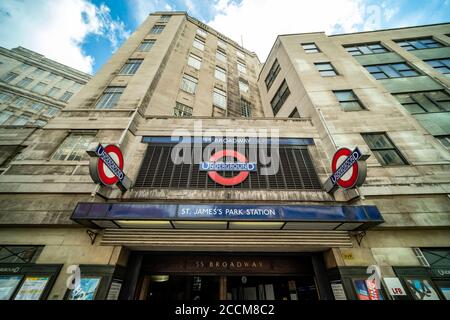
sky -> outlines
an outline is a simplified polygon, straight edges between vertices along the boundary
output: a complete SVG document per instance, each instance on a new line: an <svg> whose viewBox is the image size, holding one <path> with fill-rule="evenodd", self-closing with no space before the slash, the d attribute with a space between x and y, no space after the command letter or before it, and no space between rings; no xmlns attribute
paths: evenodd
<svg viewBox="0 0 450 320"><path fill-rule="evenodd" d="M450 0L207 0L0 0L0 46L11 49L20 46L36 51L51 59L88 73L95 74L101 67L149 14L155 11L186 11L192 16L205 23L239 43L243 43L244 47L257 53L260 60L264 62L278 34L325 31L328 35L436 23L450 22Z"/></svg>

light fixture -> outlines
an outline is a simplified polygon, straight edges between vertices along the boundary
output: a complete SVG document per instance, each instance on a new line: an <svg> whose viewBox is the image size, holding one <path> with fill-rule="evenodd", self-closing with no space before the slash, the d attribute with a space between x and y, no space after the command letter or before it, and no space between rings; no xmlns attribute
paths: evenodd
<svg viewBox="0 0 450 320"><path fill-rule="evenodd" d="M225 230L227 227L227 222L225 221L178 221L176 220L172 222L175 228L180 229L218 229Z"/></svg>
<svg viewBox="0 0 450 320"><path fill-rule="evenodd" d="M169 275L152 275L150 278L151 281L154 282L165 282L169 280Z"/></svg>
<svg viewBox="0 0 450 320"><path fill-rule="evenodd" d="M171 229L172 227L170 221L162 220L117 220L116 223L122 227L125 228L139 228L158 229Z"/></svg>
<svg viewBox="0 0 450 320"><path fill-rule="evenodd" d="M229 229L240 229L253 230L258 229L275 230L279 230L284 224L284 222L248 222L232 221L234 222L229 222Z"/></svg>

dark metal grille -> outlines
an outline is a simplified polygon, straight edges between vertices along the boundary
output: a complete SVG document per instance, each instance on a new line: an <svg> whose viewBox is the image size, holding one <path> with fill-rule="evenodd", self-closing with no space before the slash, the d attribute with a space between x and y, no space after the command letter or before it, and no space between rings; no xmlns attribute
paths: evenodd
<svg viewBox="0 0 450 320"><path fill-rule="evenodd" d="M163 144L149 144L135 183L135 188L149 188L204 189L257 189L296 190L300 189L307 190L321 190L322 188L306 146L279 146L280 164L278 172L273 175L261 175L262 164L258 163L258 169L254 172L250 172L249 177L239 185L227 187L216 183L210 179L206 171L199 171L199 164L194 164L192 159L192 164L184 164L174 165L171 159L171 152L175 145ZM218 172L225 177L232 177L240 172ZM249 159L250 147L246 145L245 150L245 155ZM194 150L192 152L192 158L196 152L201 152L204 150ZM258 151L253 149L252 152Z"/></svg>

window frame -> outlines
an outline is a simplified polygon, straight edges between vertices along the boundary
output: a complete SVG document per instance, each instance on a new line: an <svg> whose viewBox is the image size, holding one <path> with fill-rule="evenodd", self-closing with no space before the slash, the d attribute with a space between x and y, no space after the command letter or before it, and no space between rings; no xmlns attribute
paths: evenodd
<svg viewBox="0 0 450 320"><path fill-rule="evenodd" d="M204 51L205 49L205 41L200 37L196 35L194 38L194 40L192 46L197 49L201 51Z"/></svg>
<svg viewBox="0 0 450 320"><path fill-rule="evenodd" d="M154 24L156 25L153 25L149 33L150 34L160 34L164 31L165 27L165 25L158 24Z"/></svg>
<svg viewBox="0 0 450 320"><path fill-rule="evenodd" d="M221 81L225 83L227 82L227 70L221 67L216 65L214 73L215 79ZM220 77L219 77L216 75L220 74L222 76ZM223 75L223 78L220 78L222 77Z"/></svg>
<svg viewBox="0 0 450 320"><path fill-rule="evenodd" d="M334 66L331 62L315 62L314 64L317 70L322 77L330 77L339 76L339 74ZM319 66L323 66L326 65L330 68L326 69L324 69L322 70L317 67ZM335 74L329 75L323 74L327 72L332 72Z"/></svg>
<svg viewBox="0 0 450 320"><path fill-rule="evenodd" d="M438 59L428 59L423 61L425 62L436 71L444 75L450 74L450 58L442 58ZM431 62L436 62L440 64L440 66L435 66L430 63ZM446 68L447 70L447 72L442 72L440 69L442 68ZM448 64L441 62L446 60L448 60Z"/></svg>
<svg viewBox="0 0 450 320"><path fill-rule="evenodd" d="M221 109L226 110L227 108L227 92L219 88L215 87L214 86L213 93L213 106L215 106ZM224 105L221 105L222 101L224 101ZM220 99L216 99L219 98L220 96Z"/></svg>
<svg viewBox="0 0 450 320"><path fill-rule="evenodd" d="M50 157L50 161L83 161L87 159L87 153L85 152L87 149L82 150L81 148L78 148L74 155L73 153L79 143L80 145L80 140L75 141L74 145L70 146L70 150L65 156L64 159L55 159L58 153L61 148L65 147L64 149L69 149L69 147L66 147L63 145L72 137L91 137L90 141L88 141L88 144L93 142L97 134L92 132L78 132L72 131L65 137L57 147ZM73 159L68 159L72 157L77 157L81 157L77 160ZM64 150L60 152L64 154Z"/></svg>
<svg viewBox="0 0 450 320"><path fill-rule="evenodd" d="M176 100L176 104L173 111L174 111L173 117L184 117L189 118L187 117L192 117L193 113L193 108L177 101ZM176 111L180 111L178 115Z"/></svg>
<svg viewBox="0 0 450 320"><path fill-rule="evenodd" d="M281 69L281 67L277 59L276 58L270 69L265 79L266 89L268 91L269 91L273 83L276 79Z"/></svg>
<svg viewBox="0 0 450 320"><path fill-rule="evenodd" d="M333 92L339 104L344 112L354 112L363 111L367 110L367 109L358 96L352 89L348 89L346 90L333 90ZM359 110L346 110L343 104L348 103L353 103L356 102L359 104L360 108ZM336 95L340 93L350 93L353 95L354 99L348 99L340 100L340 98Z"/></svg>
<svg viewBox="0 0 450 320"><path fill-rule="evenodd" d="M103 110L106 109L114 109L120 99L126 88L126 86L107 86L97 100L95 104L95 109ZM103 97L107 95L108 94L110 95L108 99L107 98L105 102L102 102ZM114 104L110 105L110 103L112 100ZM106 91L111 90L111 93ZM118 91L121 90L120 92ZM101 105L99 104L102 103Z"/></svg>
<svg viewBox="0 0 450 320"><path fill-rule="evenodd" d="M410 165L409 161L406 158L396 145L394 144L392 140L389 136L387 132L368 132L364 133L361 133L362 137L366 144L369 148L371 152L375 157L381 166L386 167L406 166ZM403 162L403 164L384 164L384 161L382 157L380 157L378 153L380 151L394 151L397 155ZM392 147L387 148L385 147L375 147L373 149L366 138L368 136L375 136L378 135L383 135Z"/></svg>
<svg viewBox="0 0 450 320"><path fill-rule="evenodd" d="M307 43L302 43L300 44L305 53L309 54L320 53L321 53L321 51L315 42L305 42ZM312 45L315 47L311 48L304 48L307 46L311 46Z"/></svg>
<svg viewBox="0 0 450 320"><path fill-rule="evenodd" d="M446 47L446 45L437 40L432 36L427 36L429 37L410 38L394 40L394 42L402 48L407 51L424 50L438 48ZM436 47L427 47L427 44L423 44L422 41L430 41L430 40L439 45ZM413 43L418 43L417 42L426 48L419 48ZM402 44L406 44L407 45L402 45ZM407 47L409 48L411 49L407 49Z"/></svg>
<svg viewBox="0 0 450 320"><path fill-rule="evenodd" d="M274 116L276 116L290 95L290 90L287 82L285 78L275 93L270 102L272 110L274 114ZM284 85L286 87L283 89ZM274 104L275 100L276 102L274 106Z"/></svg>
<svg viewBox="0 0 450 320"><path fill-rule="evenodd" d="M252 116L252 104L247 100L241 97L240 101L241 111L241 117L247 118L251 118Z"/></svg>
<svg viewBox="0 0 450 320"><path fill-rule="evenodd" d="M346 51L353 56L369 55L374 54L380 54L392 52L387 48L380 42L370 42L368 43L355 44L351 44L343 45L343 46ZM380 52L374 52L374 50L380 50L378 49L374 49L369 47L377 45L381 47L381 48L386 51ZM363 53L365 52L359 48L364 48L368 51L371 53ZM359 54L352 54L352 52L359 52ZM349 50L349 49L353 49L354 50Z"/></svg>
<svg viewBox="0 0 450 320"><path fill-rule="evenodd" d="M195 95L198 83L198 79L188 74L184 73L181 78L180 89L181 90L189 94L194 95ZM188 90L190 86L186 86L182 85L185 83L189 83L189 84L193 83L193 88L192 92L189 90Z"/></svg>
<svg viewBox="0 0 450 320"><path fill-rule="evenodd" d="M144 59L128 59L122 67L119 72L118 75L124 75L128 76L129 75L134 75L139 69Z"/></svg>
<svg viewBox="0 0 450 320"><path fill-rule="evenodd" d="M156 40L152 39L145 39L142 41L141 42L136 50L136 52L148 52L152 49L156 42Z"/></svg>
<svg viewBox="0 0 450 320"><path fill-rule="evenodd" d="M202 59L200 56L196 55L191 52L190 52L188 56L187 65L197 70L200 70L201 68L202 63ZM197 64L198 62L198 66L197 68ZM193 62L194 60L195 62L195 63Z"/></svg>
<svg viewBox="0 0 450 320"><path fill-rule="evenodd" d="M423 75L419 70L412 66L408 62L404 62L392 63L381 64L369 65L363 65L366 71L370 73L375 80L395 79L402 78L409 78L421 76ZM404 65L408 68L404 69L397 69L394 65ZM404 75L403 72L412 72L417 73L414 75ZM370 71L369 68L378 68L378 71ZM384 77L379 78L375 75L381 75L381 73ZM399 76L391 76L391 72L396 74Z"/></svg>
<svg viewBox="0 0 450 320"><path fill-rule="evenodd" d="M450 109L448 110L441 106L439 102L446 101L450 101L450 94L444 89L440 90L434 90L418 92L419 91L413 92L409 92L394 94L393 95L400 104L412 115L418 114L439 113L446 112L450 112ZM417 98L418 95L422 95L434 105L439 111L428 111L426 107L422 105L422 103ZM446 100L439 101L434 98L429 94L437 92L441 92L446 95L448 99ZM407 106L408 105L417 104L419 108L423 110L423 112L411 112ZM406 95L414 102L402 103L396 96L404 96Z"/></svg>

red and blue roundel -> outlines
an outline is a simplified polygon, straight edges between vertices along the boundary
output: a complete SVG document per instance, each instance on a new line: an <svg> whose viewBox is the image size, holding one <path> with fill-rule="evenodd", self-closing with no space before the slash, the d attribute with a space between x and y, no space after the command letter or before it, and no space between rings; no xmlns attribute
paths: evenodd
<svg viewBox="0 0 450 320"><path fill-rule="evenodd" d="M334 174L332 180L334 179L333 183L337 183L341 187L345 189L353 188L358 181L359 171L358 160L353 151L347 148L340 148L334 155L332 161L332 171ZM342 174L337 172L338 169L342 170ZM342 165L348 164L344 169ZM351 162L348 160L353 160Z"/></svg>
<svg viewBox="0 0 450 320"><path fill-rule="evenodd" d="M249 171L256 171L256 163L249 163L247 158L239 152L234 150L221 150L216 153L210 157L209 162L203 162L201 165L200 170L204 170L208 171L208 176L214 181L219 184L226 186L232 186L237 185L243 182L249 175ZM233 177L225 177L219 174L218 171L240 171L240 173ZM219 162L222 158L231 157L239 161L235 163L229 163Z"/></svg>

